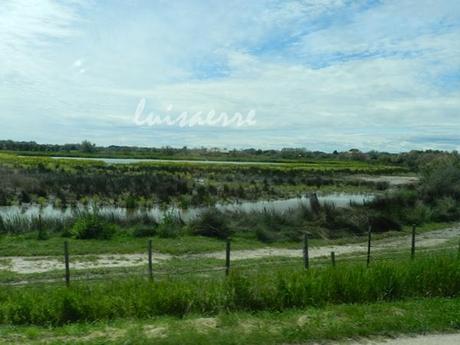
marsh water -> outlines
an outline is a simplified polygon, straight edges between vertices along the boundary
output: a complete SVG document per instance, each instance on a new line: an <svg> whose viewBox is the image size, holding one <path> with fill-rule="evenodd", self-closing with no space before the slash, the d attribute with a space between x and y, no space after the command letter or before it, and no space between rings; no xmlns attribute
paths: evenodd
<svg viewBox="0 0 460 345"><path fill-rule="evenodd" d="M97 158L75 157L52 157L50 158L57 159L82 160L101 161L108 164L132 164L153 162L166 163L190 163L221 164L244 165L281 165L286 163L279 163L251 161L225 161L203 160L181 160L159 159L139 159L131 158L127 159L115 158Z"/></svg>
<svg viewBox="0 0 460 345"><path fill-rule="evenodd" d="M76 212L83 211L94 210L91 206L78 205L73 207L62 208L58 208L51 205L44 206L36 205L24 205L22 206L4 206L0 207L0 216L4 219L15 217L25 217L29 218L43 215L41 217L62 219L72 217ZM226 204L216 204L216 208L223 211L241 211L245 212L271 210L282 212L299 207L301 205L310 206L310 198L307 196L302 197L278 200L253 201L237 202ZM131 210L122 207L110 206L103 206L96 209L102 214L112 214L121 217L128 217L131 215L137 215L146 214L159 220L163 218L165 214L169 214L172 212L178 215L185 221L189 221L207 209L207 207L197 207L185 209L181 209L176 207L163 207L157 206L150 208L142 208ZM353 204L361 204L370 201L374 198L374 194L362 194L335 193L331 194L318 195L319 204L332 204L338 207L347 207Z"/></svg>

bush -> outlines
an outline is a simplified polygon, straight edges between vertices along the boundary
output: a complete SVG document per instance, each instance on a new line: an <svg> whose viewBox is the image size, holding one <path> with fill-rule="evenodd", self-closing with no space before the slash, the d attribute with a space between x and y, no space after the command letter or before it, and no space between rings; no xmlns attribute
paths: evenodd
<svg viewBox="0 0 460 345"><path fill-rule="evenodd" d="M457 220L460 216L460 210L456 202L453 198L449 197L445 197L436 201L435 205L433 209L433 219L436 221L450 221Z"/></svg>
<svg viewBox="0 0 460 345"><path fill-rule="evenodd" d="M114 225L107 222L101 217L96 214L87 214L77 219L75 223L72 228L72 232L77 239L96 239L107 240L111 238L115 234L116 230Z"/></svg>
<svg viewBox="0 0 460 345"><path fill-rule="evenodd" d="M38 230L37 239L40 240L47 240L49 239L49 235L45 228L42 226L43 227L39 227Z"/></svg>
<svg viewBox="0 0 460 345"><path fill-rule="evenodd" d="M183 222L177 215L172 212L168 212L170 213L166 213L162 221L157 228L157 232L160 238L176 238L180 236L182 231Z"/></svg>
<svg viewBox="0 0 460 345"><path fill-rule="evenodd" d="M256 236L257 240L258 240L265 243L272 243L279 239L276 233L270 231L262 226L258 226L256 229Z"/></svg>
<svg viewBox="0 0 460 345"><path fill-rule="evenodd" d="M192 225L193 232L198 235L223 239L227 238L231 235L231 231L226 221L224 213L215 208L204 211L201 215L196 218Z"/></svg>
<svg viewBox="0 0 460 345"><path fill-rule="evenodd" d="M147 237L151 237L155 235L156 235L157 231L156 230L153 226L141 225L139 225L134 227L132 233L133 237L140 238Z"/></svg>
<svg viewBox="0 0 460 345"><path fill-rule="evenodd" d="M432 210L422 202L417 202L417 203L414 208L408 210L405 218L405 222L409 224L412 224L421 225L424 223L429 222L432 218Z"/></svg>
<svg viewBox="0 0 460 345"><path fill-rule="evenodd" d="M373 233L374 232L384 232L392 230L400 231L402 228L401 224L399 222L392 218L383 214L378 214L378 213L369 216L369 224L371 225Z"/></svg>
<svg viewBox="0 0 460 345"><path fill-rule="evenodd" d="M436 164L425 169L422 181L422 191L424 199L431 202L443 197L450 197L460 201L460 163L457 161L445 160L435 161Z"/></svg>

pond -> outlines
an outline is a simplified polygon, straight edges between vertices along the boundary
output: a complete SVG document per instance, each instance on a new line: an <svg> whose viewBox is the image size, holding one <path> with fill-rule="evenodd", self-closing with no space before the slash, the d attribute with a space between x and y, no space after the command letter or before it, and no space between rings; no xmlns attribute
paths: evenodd
<svg viewBox="0 0 460 345"><path fill-rule="evenodd" d="M42 217L62 219L72 217L78 211L92 210L91 207L80 205L76 207L61 208L57 208L51 205L44 206L34 205L25 205L23 206L4 206L0 207L0 217L5 219L15 217L36 217L41 213ZM241 211L245 212L271 210L281 212L296 208L302 204L309 207L310 198L307 196L302 197L278 200L250 201L230 203L231 204L216 204L216 208L223 211ZM102 214L112 214L123 217L131 215L147 214L158 219L162 219L165 214L173 212L179 215L183 220L187 222L206 210L208 207L200 207L184 209L180 209L176 207L162 208L158 206L147 209L142 209L128 210L122 207L107 206L98 207L98 211ZM370 201L375 197L373 194L362 194L335 193L331 194L318 195L318 199L321 204L329 203L333 204L337 207L348 207L351 203L360 204Z"/></svg>
<svg viewBox="0 0 460 345"><path fill-rule="evenodd" d="M139 159L131 158L127 159L115 158L97 158L75 157L49 157L54 159L85 160L96 161L100 161L104 162L108 164L132 164L149 162L170 163L179 163L216 164L246 165L282 165L286 163L273 163L269 162L247 161L249 162L241 161L224 161L202 160L185 160L147 159Z"/></svg>

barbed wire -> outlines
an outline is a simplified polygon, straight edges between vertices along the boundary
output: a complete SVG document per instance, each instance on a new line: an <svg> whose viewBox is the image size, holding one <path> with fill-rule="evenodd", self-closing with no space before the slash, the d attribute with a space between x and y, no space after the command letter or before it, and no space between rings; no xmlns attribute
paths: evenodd
<svg viewBox="0 0 460 345"><path fill-rule="evenodd" d="M161 277L180 276L193 274L214 273L231 270L240 270L255 269L270 266L274 267L281 266L289 266L303 268L304 260L303 256L295 257L284 257L276 255L269 255L262 258L251 258L243 260L237 260L233 261L231 267L211 266L213 267L203 267L196 269L171 269L167 270L163 269L153 270L153 277ZM80 282L83 281L103 281L112 280L117 278L142 277L149 277L150 273L144 269L147 264L143 264L136 267L130 267L130 272L116 272L110 269L100 272L91 272L79 270L74 270L72 276L72 281ZM387 260L391 261L411 258L411 248L400 249L384 248L371 246L371 253L370 262L381 261ZM61 283L65 281L64 277L48 278L35 278L19 280L0 281L0 286L23 286L37 284L44 284ZM415 253L418 257L430 254L445 254L455 251L460 258L460 247L452 245L448 245L434 248L426 247L417 247ZM357 254L338 254L335 258L335 265L340 264L340 262L347 262L366 263L367 253L363 253ZM310 258L309 263L310 267L322 267L331 265L331 260L326 253L324 256ZM180 257L181 260L194 259L206 259L206 256L199 256L199 254L192 254ZM53 271L53 274L58 274L59 271ZM334 247L331 247L331 252L333 252ZM161 263L160 267L165 264Z"/></svg>

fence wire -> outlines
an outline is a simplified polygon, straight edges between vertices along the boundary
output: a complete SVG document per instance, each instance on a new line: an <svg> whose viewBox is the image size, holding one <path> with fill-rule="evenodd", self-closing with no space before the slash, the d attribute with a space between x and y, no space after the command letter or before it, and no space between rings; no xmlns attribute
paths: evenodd
<svg viewBox="0 0 460 345"><path fill-rule="evenodd" d="M385 261L406 260L424 256L446 254L457 254L460 259L460 244L456 236L442 237L436 237L431 234L428 238L422 237L421 246L417 247L417 241L412 242L416 246L406 246L405 238L401 239L399 247L392 247L391 243L398 243L398 239L390 238L386 240L371 241L369 255L367 246L361 243L355 244L357 250L346 253L340 252L343 247L339 245L329 247L333 253L334 249L338 251L332 260L330 255L314 255L310 257L305 257L305 252L299 251L299 257L285 257L275 254L259 257L243 259L239 258L232 261L230 245L227 243L227 252L223 252L224 261L217 255L205 255L193 254L177 257L181 265L186 266L195 265L200 266L195 268L174 268L165 269L165 262L153 263L152 255L148 255L150 261L136 266L89 269L71 269L72 260L70 255L62 262L63 269L49 273L51 277L46 278L35 275L30 277L12 276L0 280L0 286L20 286L38 284L51 284L56 283L61 284L66 282L66 273L71 282L94 281L111 281L138 277L157 280L188 275L218 275L224 276L223 271L226 275L233 270L244 270L289 267L301 269L305 267L322 267L334 264L339 267L341 263L359 263L366 264L369 259L369 264L378 261ZM215 262L198 262L203 259L210 259L219 262L225 261L225 265L219 265ZM70 268L65 266L66 260L70 261ZM309 251L314 251L316 247L308 248ZM432 244L436 246L427 246L422 244ZM196 264L193 260L198 260ZM404 244L404 248L400 247Z"/></svg>

